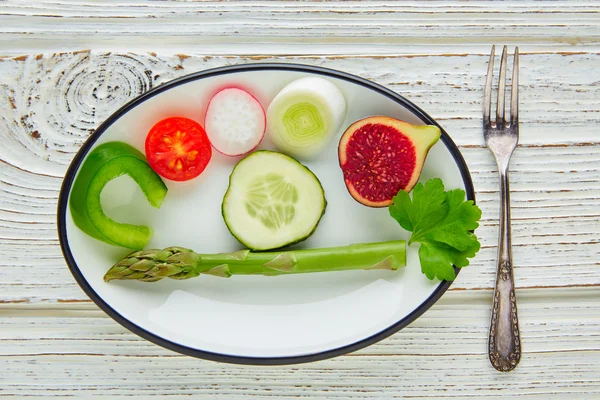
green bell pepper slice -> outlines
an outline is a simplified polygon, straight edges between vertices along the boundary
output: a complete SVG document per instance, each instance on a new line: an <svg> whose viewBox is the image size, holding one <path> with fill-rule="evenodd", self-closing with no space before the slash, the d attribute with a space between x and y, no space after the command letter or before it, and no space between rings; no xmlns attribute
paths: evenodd
<svg viewBox="0 0 600 400"><path fill-rule="evenodd" d="M149 203L154 207L159 208L167 192L167 188L159 176L151 169L142 153L133 147L123 142L108 142L97 147L89 153L80 169L72 188L69 201L70 209L75 225L88 235L110 244L137 250L144 248L152 236L152 230L149 226L119 223L110 218L103 212L100 200L100 194L107 183L116 178L125 174L129 175L141 188Z"/></svg>

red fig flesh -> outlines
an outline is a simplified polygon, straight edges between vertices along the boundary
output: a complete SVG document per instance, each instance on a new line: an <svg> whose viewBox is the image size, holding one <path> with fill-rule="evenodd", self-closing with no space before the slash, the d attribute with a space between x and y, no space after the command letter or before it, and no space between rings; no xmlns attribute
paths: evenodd
<svg viewBox="0 0 600 400"><path fill-rule="evenodd" d="M392 202L392 198L401 190L408 192L414 187L418 180L426 157L430 149L438 140L441 135L439 127L429 125L421 126L416 126L400 120L388 117L377 116L365 118L354 123L345 131L341 138L338 149L339 161L347 188L352 197L362 204L372 207L382 207L389 206Z"/></svg>

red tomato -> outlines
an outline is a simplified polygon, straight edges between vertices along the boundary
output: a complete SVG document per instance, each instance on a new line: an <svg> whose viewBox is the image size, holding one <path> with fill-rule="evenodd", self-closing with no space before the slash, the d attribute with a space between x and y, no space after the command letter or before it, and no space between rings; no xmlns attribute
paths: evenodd
<svg viewBox="0 0 600 400"><path fill-rule="evenodd" d="M166 179L177 181L185 181L196 177L201 174L211 159L212 153L211 145L204 129L200 124L190 119L182 117L171 117L160 121L152 127L146 138L145 145L146 156L152 169Z"/></svg>

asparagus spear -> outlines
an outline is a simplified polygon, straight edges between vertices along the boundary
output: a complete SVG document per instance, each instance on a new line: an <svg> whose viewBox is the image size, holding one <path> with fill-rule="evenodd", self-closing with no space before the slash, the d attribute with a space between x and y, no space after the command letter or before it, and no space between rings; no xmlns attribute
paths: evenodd
<svg viewBox="0 0 600 400"><path fill-rule="evenodd" d="M164 278L179 279L188 279L204 274L228 277L235 274L244 275L265 275L270 276L302 273L369 269L379 269L396 270L406 264L406 244L404 240L351 245L329 248L272 252L254 252L243 250L231 253L209 254L198 254L189 249L178 247L169 247L162 250L155 249L133 252L110 268L104 277L105 281L120 279L153 282Z"/></svg>

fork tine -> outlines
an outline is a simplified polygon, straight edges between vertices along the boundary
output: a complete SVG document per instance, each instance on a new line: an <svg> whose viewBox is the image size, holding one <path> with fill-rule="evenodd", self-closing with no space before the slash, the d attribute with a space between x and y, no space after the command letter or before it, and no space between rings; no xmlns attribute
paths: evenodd
<svg viewBox="0 0 600 400"><path fill-rule="evenodd" d="M507 46L504 46L501 59L499 79L498 86L498 96L496 118L496 126L501 127L505 127L505 84L506 74L507 52Z"/></svg>
<svg viewBox="0 0 600 400"><path fill-rule="evenodd" d="M488 65L488 69L486 77L486 80L484 92L484 99L483 103L484 107L483 114L483 121L484 125L491 125L490 119L491 107L492 77L494 63L495 49L495 45L493 45L491 50L490 57Z"/></svg>
<svg viewBox="0 0 600 400"><path fill-rule="evenodd" d="M518 96L519 76L518 72L519 68L519 51L517 46L515 49L514 56L512 76L511 85L511 96L510 117L510 121L511 125L512 125L518 122Z"/></svg>

